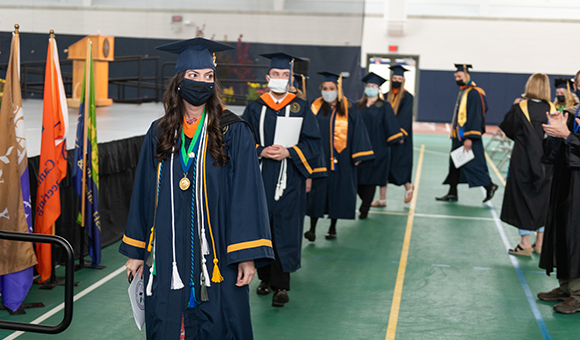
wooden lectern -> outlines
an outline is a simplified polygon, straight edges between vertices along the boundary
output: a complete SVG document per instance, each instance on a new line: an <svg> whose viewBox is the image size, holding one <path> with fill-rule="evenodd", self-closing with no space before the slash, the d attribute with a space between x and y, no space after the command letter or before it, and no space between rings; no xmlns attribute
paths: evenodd
<svg viewBox="0 0 580 340"><path fill-rule="evenodd" d="M87 58L87 47L89 39L93 43L92 48L93 66L95 82L95 94L96 106L107 106L112 105L113 100L108 97L109 65L109 61L114 61L114 37L99 35L90 35L68 47L68 59L73 59L73 97L67 100L68 107L79 108L85 68L85 62Z"/></svg>

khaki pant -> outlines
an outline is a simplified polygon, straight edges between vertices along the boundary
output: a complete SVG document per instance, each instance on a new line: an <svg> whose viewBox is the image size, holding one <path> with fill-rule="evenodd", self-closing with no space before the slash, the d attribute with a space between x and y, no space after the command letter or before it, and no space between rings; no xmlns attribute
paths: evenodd
<svg viewBox="0 0 580 340"><path fill-rule="evenodd" d="M566 293L573 297L577 300L580 301L580 278L575 278L577 279L559 279L560 288Z"/></svg>

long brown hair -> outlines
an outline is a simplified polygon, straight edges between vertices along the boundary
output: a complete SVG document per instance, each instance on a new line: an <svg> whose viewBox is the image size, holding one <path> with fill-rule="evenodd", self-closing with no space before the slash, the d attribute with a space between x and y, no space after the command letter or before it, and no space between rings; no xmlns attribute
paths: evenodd
<svg viewBox="0 0 580 340"><path fill-rule="evenodd" d="M395 95L393 91L392 80L390 83L390 89L387 95L387 100L392 106L393 110L396 116L398 113L399 107L401 102L404 97L405 93L405 79L404 77L400 87L397 95Z"/></svg>
<svg viewBox="0 0 580 340"><path fill-rule="evenodd" d="M345 116L345 113L344 100L340 102L337 98L336 102L337 100L336 108L338 116L342 116L341 117ZM321 109L324 116L327 116L330 111L331 114L331 111L330 104L323 100L322 103ZM322 83L319 87L322 91ZM348 106L348 100L346 100L347 104ZM338 90L338 85L335 83L337 87Z"/></svg>
<svg viewBox="0 0 580 340"><path fill-rule="evenodd" d="M183 100L179 94L178 89L184 79L185 71L177 74L169 80L163 99L165 114L161 119L157 127L161 130L161 134L158 139L157 155L155 157L161 160L166 160L168 155L173 152L177 153L177 149L172 151L173 147L177 145L180 134L175 135L175 131L181 131L184 116L185 108ZM214 93L209 99L206 104L206 111L209 121L207 133L208 133L208 148L210 153L216 160L213 165L220 166L227 164L229 158L224 151L225 143L224 145L223 134L220 121L223 111L223 104L220 97L221 88L216 78L215 82Z"/></svg>

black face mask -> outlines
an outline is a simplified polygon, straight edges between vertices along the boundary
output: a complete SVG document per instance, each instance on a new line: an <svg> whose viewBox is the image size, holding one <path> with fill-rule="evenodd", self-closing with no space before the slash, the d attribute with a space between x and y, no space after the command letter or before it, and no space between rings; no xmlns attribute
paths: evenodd
<svg viewBox="0 0 580 340"><path fill-rule="evenodd" d="M563 95L558 95L557 98L558 102L565 102L565 96Z"/></svg>
<svg viewBox="0 0 580 340"><path fill-rule="evenodd" d="M466 83L462 80L456 80L457 85L460 86L464 86L465 84Z"/></svg>
<svg viewBox="0 0 580 340"><path fill-rule="evenodd" d="M183 79L183 80L178 90L179 95L185 100L189 103L194 106L200 106L206 103L213 94L215 90L215 83L210 83L194 81L189 79Z"/></svg>
<svg viewBox="0 0 580 340"><path fill-rule="evenodd" d="M393 81L392 82L392 87L395 89L399 89L401 87L402 83L403 82Z"/></svg>

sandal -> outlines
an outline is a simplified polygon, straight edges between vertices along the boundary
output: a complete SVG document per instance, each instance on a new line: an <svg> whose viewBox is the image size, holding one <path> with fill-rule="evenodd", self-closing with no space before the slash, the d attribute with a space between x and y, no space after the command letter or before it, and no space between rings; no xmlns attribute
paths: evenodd
<svg viewBox="0 0 580 340"><path fill-rule="evenodd" d="M410 190L406 190L405 195L404 202L405 204L410 202L412 200L414 191L414 186L412 186Z"/></svg>
<svg viewBox="0 0 580 340"><path fill-rule="evenodd" d="M542 248L541 246L537 246L535 242L532 246L533 251L537 254L541 254Z"/></svg>
<svg viewBox="0 0 580 340"><path fill-rule="evenodd" d="M529 248L525 249L520 246L520 244L519 244L513 249L509 249L508 253L514 255L522 256L526 256L531 257L533 252L533 248Z"/></svg>
<svg viewBox="0 0 580 340"><path fill-rule="evenodd" d="M371 207L386 207L386 199L384 200L379 199L377 200L371 204Z"/></svg>

